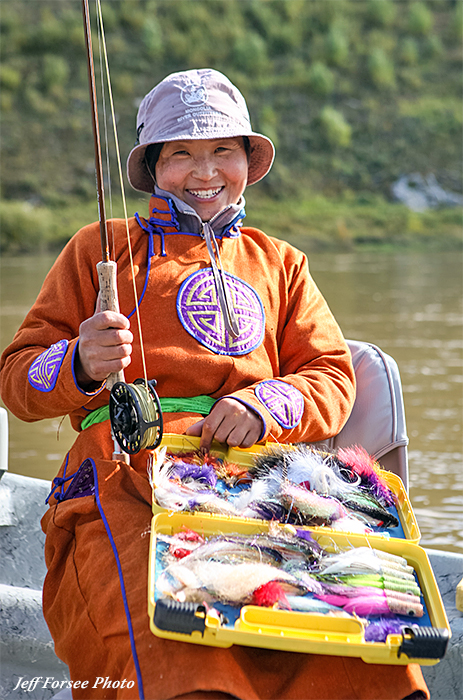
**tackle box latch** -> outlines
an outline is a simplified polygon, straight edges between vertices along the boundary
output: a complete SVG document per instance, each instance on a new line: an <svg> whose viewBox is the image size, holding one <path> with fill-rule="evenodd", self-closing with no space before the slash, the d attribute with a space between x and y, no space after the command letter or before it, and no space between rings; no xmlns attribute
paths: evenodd
<svg viewBox="0 0 463 700"><path fill-rule="evenodd" d="M403 653L410 658L434 659L443 658L446 652L449 639L449 630L444 628L422 627L414 625L403 628L402 635L403 640L398 652L398 657Z"/></svg>
<svg viewBox="0 0 463 700"><path fill-rule="evenodd" d="M156 601L153 621L155 626L161 630L186 634L191 635L193 631L199 631L203 637L206 624L206 607L202 604L187 602L180 602L172 600L161 600Z"/></svg>

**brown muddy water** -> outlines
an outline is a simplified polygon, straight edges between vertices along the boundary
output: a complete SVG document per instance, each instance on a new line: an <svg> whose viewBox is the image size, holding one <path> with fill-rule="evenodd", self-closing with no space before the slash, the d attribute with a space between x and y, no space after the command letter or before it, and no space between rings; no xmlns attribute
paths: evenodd
<svg viewBox="0 0 463 700"><path fill-rule="evenodd" d="M401 373L409 439L410 498L422 535L422 546L463 553L463 449L462 430L463 398L463 319L462 315L463 287L463 254L456 252L431 253L413 252L375 253L356 252L333 254L310 254L310 266L313 276L329 303L346 337L374 343L396 359ZM12 472L52 480L74 436L68 418L43 421L32 424L23 423L9 414L10 430L9 468ZM0 349L9 343L33 301L53 260L46 257L4 257L1 261Z"/></svg>

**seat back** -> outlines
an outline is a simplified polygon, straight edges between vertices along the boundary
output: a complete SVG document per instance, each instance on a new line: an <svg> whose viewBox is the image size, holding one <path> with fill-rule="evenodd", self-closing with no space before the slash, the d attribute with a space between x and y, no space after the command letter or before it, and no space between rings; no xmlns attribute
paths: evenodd
<svg viewBox="0 0 463 700"><path fill-rule="evenodd" d="M406 431L405 414L401 381L398 366L394 359L380 350L377 346L366 342L347 340L352 356L357 385L356 397L350 417L339 434L334 437L315 444L324 445L331 449L359 444L380 463L381 467L395 473L402 479L405 489L408 490L408 461L407 446L409 442Z"/></svg>

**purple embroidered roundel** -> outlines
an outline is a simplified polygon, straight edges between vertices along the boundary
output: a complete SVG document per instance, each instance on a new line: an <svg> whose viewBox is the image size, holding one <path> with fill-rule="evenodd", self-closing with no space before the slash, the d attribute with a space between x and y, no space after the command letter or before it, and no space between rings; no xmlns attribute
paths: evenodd
<svg viewBox="0 0 463 700"><path fill-rule="evenodd" d="M265 317L262 303L256 291L244 281L226 272L225 275L226 281L241 334L235 339L227 332L217 296L212 269L204 268L190 275L182 284L177 296L177 314L184 328L200 343L215 353L233 356L247 354L260 345L264 337Z"/></svg>
<svg viewBox="0 0 463 700"><path fill-rule="evenodd" d="M66 353L68 345L68 341L64 339L54 344L49 348L38 356L29 369L28 374L28 380L32 387L43 392L49 392L54 389L62 363Z"/></svg>
<svg viewBox="0 0 463 700"><path fill-rule="evenodd" d="M266 407L269 412L282 427L288 429L295 427L299 422L303 414L304 406L304 401L302 393L296 388L285 382L277 380L267 380L258 384L255 388L255 393L260 402Z"/></svg>

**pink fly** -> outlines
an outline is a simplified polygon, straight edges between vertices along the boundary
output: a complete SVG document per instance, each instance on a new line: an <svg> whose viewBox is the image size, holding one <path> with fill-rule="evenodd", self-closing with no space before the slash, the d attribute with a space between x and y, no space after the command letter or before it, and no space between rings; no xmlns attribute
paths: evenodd
<svg viewBox="0 0 463 700"><path fill-rule="evenodd" d="M368 594L364 592L356 597L351 597L340 595L317 595L316 597L332 605L336 605L340 607L347 613L361 615L386 615L397 614L416 617L421 617L424 613L423 606L415 596L408 596L403 594L398 598L391 592L379 589L371 594L371 588Z"/></svg>
<svg viewBox="0 0 463 700"><path fill-rule="evenodd" d="M348 512L338 500L329 496L321 496L314 492L293 483L285 479L281 486L279 495L282 503L287 509L311 518L319 519L327 523L349 516Z"/></svg>

